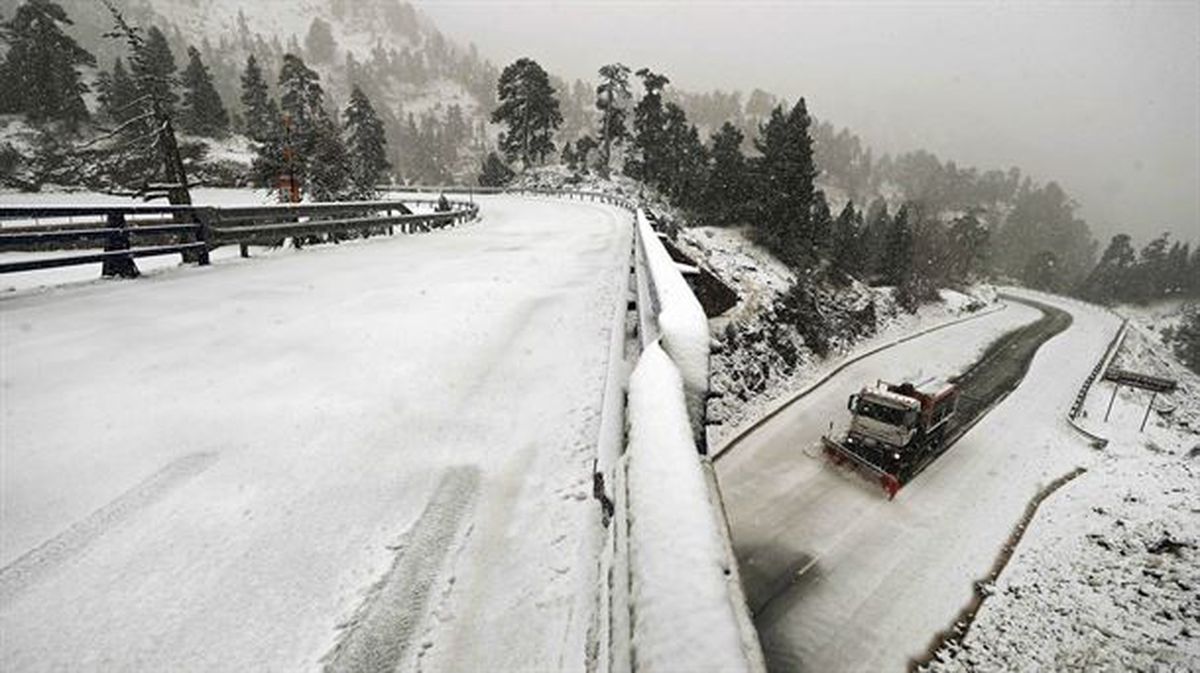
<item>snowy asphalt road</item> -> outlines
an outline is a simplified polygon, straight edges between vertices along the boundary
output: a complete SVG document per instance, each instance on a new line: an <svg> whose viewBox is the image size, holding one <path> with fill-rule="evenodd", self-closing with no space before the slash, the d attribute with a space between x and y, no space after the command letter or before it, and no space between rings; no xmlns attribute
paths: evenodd
<svg viewBox="0 0 1200 673"><path fill-rule="evenodd" d="M957 325L871 356L851 366L822 387L774 418L716 463L742 572L770 667L780 671L903 671L911 659L924 653L937 632L948 627L972 594L972 584L986 573L1026 503L1041 486L1073 468L1087 447L1067 426L1063 417L1076 391L1119 325L1111 315L1072 302L1033 297L1072 313L1073 325L1040 348L1021 386L889 503L878 486L828 464L820 452L820 437L832 423L846 424L846 397L877 378L917 380L961 372L1000 334L1037 319L1039 310L1015 302L1001 312ZM789 587L773 578L780 566L798 574Z"/></svg>
<svg viewBox="0 0 1200 673"><path fill-rule="evenodd" d="M0 297L0 433L0 668L7 670L95 669L176 670L342 670L420 666L425 670L583 669L593 597L598 506L589 498L613 307L624 302L630 244L627 214L611 208L558 201L497 197L483 199L483 221L431 235L365 241L162 273L134 281L102 282Z"/></svg>

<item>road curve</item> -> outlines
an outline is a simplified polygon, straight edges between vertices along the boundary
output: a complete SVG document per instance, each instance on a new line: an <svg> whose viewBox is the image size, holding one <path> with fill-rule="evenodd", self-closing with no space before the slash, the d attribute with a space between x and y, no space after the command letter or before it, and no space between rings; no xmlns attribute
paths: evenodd
<svg viewBox="0 0 1200 673"><path fill-rule="evenodd" d="M832 423L845 423L845 400L857 388L876 379L917 379L961 373L1000 335L1037 319L1041 311L1017 302L1009 310L957 325L873 355L855 364L755 432L716 464L741 568L771 670L903 670L970 598L973 580L983 576L1030 496L1044 483L1069 470L1081 449L1061 418L1078 385L1100 355L1117 322L1102 312L1063 301L1034 297L1073 314L1073 323L1039 349L1021 386L889 503L878 487L849 472L828 465L819 452L819 439Z"/></svg>
<svg viewBox="0 0 1200 673"><path fill-rule="evenodd" d="M0 670L340 670L370 658L378 670L411 669L419 658L423 670L584 669L599 509L590 499L591 470L608 359L613 308L624 303L631 243L628 213L598 205L499 196L482 198L482 221L431 235L374 239L161 273L126 282L103 282L0 297L0 565L9 570L0 609Z"/></svg>

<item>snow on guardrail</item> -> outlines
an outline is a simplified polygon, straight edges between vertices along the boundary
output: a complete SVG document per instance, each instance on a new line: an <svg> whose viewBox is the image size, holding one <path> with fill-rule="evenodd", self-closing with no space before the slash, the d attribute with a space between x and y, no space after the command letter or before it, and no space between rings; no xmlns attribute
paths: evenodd
<svg viewBox="0 0 1200 673"><path fill-rule="evenodd" d="M689 427L682 377L677 366L656 342L645 348L630 381L628 404L629 431L627 472L633 645L633 669L640 671L754 671L756 640L747 643L740 632L738 610L745 608L736 604L727 583L733 560L726 557L716 510Z"/></svg>
<svg viewBox="0 0 1200 673"><path fill-rule="evenodd" d="M683 378L689 420L698 442L704 436L704 415L709 386L710 338L706 316L700 303L688 285L679 269L657 237L643 210L639 209L637 215L638 239L648 279L647 284L655 300L651 303L652 317L663 348L679 368ZM647 346L647 335L643 335L643 347Z"/></svg>
<svg viewBox="0 0 1200 673"><path fill-rule="evenodd" d="M709 331L704 310L652 228L644 210L638 208L636 237L639 326L642 353L630 382L627 414L629 435L626 456L628 548L633 671L765 671L765 663L741 585L718 486L711 472L711 463L700 451L704 430L704 407L709 385Z"/></svg>

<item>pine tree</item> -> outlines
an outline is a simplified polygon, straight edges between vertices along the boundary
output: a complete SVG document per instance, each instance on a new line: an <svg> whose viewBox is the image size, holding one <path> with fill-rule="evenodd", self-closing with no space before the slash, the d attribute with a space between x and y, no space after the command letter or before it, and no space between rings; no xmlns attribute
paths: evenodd
<svg viewBox="0 0 1200 673"><path fill-rule="evenodd" d="M520 159L524 167L540 162L555 149L552 136L563 120L557 99L546 72L535 61L522 57L505 68L499 79L498 90L499 105L491 117L492 122L505 124L508 130L501 135L499 145L510 162Z"/></svg>
<svg viewBox="0 0 1200 673"><path fill-rule="evenodd" d="M391 167L387 159L387 144L384 127L370 102L358 86L354 86L351 91L350 100L344 114L347 134L347 148L350 158L350 173L351 195L358 199L373 199L377 197L376 187Z"/></svg>
<svg viewBox="0 0 1200 673"><path fill-rule="evenodd" d="M126 142L124 151L131 154L129 164L149 166L160 161L162 181L170 185L167 196L171 205L191 205L191 200L188 176L176 136L173 110L174 95L173 91L175 66L163 35L157 28L151 28L144 37L141 29L128 23L119 10L108 0L103 0L114 21L114 29L107 35L124 41L129 51L129 66L137 96L128 107L135 113L117 129L116 133L124 135ZM203 259L208 253L197 253L196 260Z"/></svg>
<svg viewBox="0 0 1200 673"><path fill-rule="evenodd" d="M947 243L949 254L946 272L949 277L961 281L970 280L972 276L984 270L989 254L990 232L978 219L976 212L970 212L954 220L950 228Z"/></svg>
<svg viewBox="0 0 1200 673"><path fill-rule="evenodd" d="M25 114L31 122L62 121L72 130L90 118L82 95L90 89L81 81L78 66L96 66L96 59L64 32L63 26L74 25L61 6L50 0L30 0L17 7L14 17L0 25L0 33L9 47L4 62L4 98L12 98L6 105L11 109Z"/></svg>
<svg viewBox="0 0 1200 673"><path fill-rule="evenodd" d="M1051 182L1041 187L1034 185L1027 179L1018 191L1013 205L996 237L995 254L1000 270L1011 274L1023 274L1032 255L1040 251L1052 251L1055 261L1056 278L1066 286L1073 286L1093 267L1097 245L1086 222L1074 215L1076 205L1056 183ZM1045 257L1039 263L1047 262Z"/></svg>
<svg viewBox="0 0 1200 673"><path fill-rule="evenodd" d="M864 269L864 239L861 214L856 211L852 201L847 203L834 223L831 239L832 243L831 260L835 268L848 275L855 276L860 276Z"/></svg>
<svg viewBox="0 0 1200 673"><path fill-rule="evenodd" d="M642 68L636 73L643 83L644 94L634 109L634 148L639 156L630 158L626 163L625 173L652 186L659 186L662 173L666 170L664 152L664 137L666 126L666 114L663 104L662 92L670 81L666 76L652 72L647 68Z"/></svg>
<svg viewBox="0 0 1200 673"><path fill-rule="evenodd" d="M781 106L772 111L770 119L760 128L760 138L754 142L761 155L752 165L758 191L759 213L757 235L764 244L788 264L798 268L805 268L814 261L816 255L812 216L815 199L814 183L817 173L813 158L812 142L809 132L810 120L803 97L787 113Z"/></svg>
<svg viewBox="0 0 1200 673"><path fill-rule="evenodd" d="M247 135L252 139L263 142L276 133L279 122L279 111L275 101L271 99L263 73L254 55L252 53L247 59L246 67L241 78L241 100L244 110L244 122Z"/></svg>
<svg viewBox="0 0 1200 673"><path fill-rule="evenodd" d="M1167 286L1164 290L1165 295L1178 295L1187 293L1189 281L1188 276L1189 244L1176 241L1173 245L1168 257L1165 278Z"/></svg>
<svg viewBox="0 0 1200 673"><path fill-rule="evenodd" d="M665 110L666 123L664 129L663 163L659 183L673 204L683 208L693 208L703 193L707 174L707 152L699 138L698 128L690 124L682 107L674 103L667 103Z"/></svg>
<svg viewBox="0 0 1200 673"><path fill-rule="evenodd" d="M280 107L283 114L289 118L296 136L306 140L320 118L328 116L323 105L324 92L320 84L319 75L307 66L301 58L293 54L285 54L279 77Z"/></svg>
<svg viewBox="0 0 1200 673"><path fill-rule="evenodd" d="M1092 269L1080 288L1080 294L1087 299L1106 304L1121 300L1127 300L1132 297L1131 287L1133 280L1133 274L1137 261L1136 253L1132 245L1130 236L1126 234L1119 234L1112 237L1108 246L1105 250L1096 266Z"/></svg>
<svg viewBox="0 0 1200 673"><path fill-rule="evenodd" d="M131 62L131 69L142 93L150 96L159 102L165 114L172 115L179 99L175 91L177 66L165 36L159 28L151 27L146 33L146 37L139 54L135 54Z"/></svg>
<svg viewBox="0 0 1200 673"><path fill-rule="evenodd" d="M749 185L746 172L746 161L741 149L744 138L743 133L730 122L726 122L711 138L711 167L704 197L704 222L720 226L729 226L735 224L743 217L748 197Z"/></svg>
<svg viewBox="0 0 1200 673"><path fill-rule="evenodd" d="M345 191L345 183L338 178L341 166L317 167L318 142L324 142L323 152L336 158L337 149L328 137L330 125L334 128L337 143L341 144L340 136L323 105L324 92L320 85L318 74L306 66L303 60L293 54L285 54L279 77L281 123L274 126L274 133L259 146L252 170L257 184L264 187L284 187L280 194L290 199L293 188L315 196L316 191L328 199L332 193ZM312 170L324 170L328 173L320 179L325 183L319 187L310 184Z"/></svg>
<svg viewBox="0 0 1200 673"><path fill-rule="evenodd" d="M1162 298L1170 284L1169 259L1168 255L1169 233L1164 233L1153 239L1142 249L1134 280L1135 294L1136 300L1143 303Z"/></svg>
<svg viewBox="0 0 1200 673"><path fill-rule="evenodd" d="M914 243L913 230L910 221L910 205L904 204L892 219L888 229L885 244L885 255L882 265L885 280L888 284L898 287L905 286L911 280L913 269L913 247Z"/></svg>
<svg viewBox="0 0 1200 673"><path fill-rule="evenodd" d="M869 277L879 277L885 275L884 262L886 258L885 246L892 219L889 213L886 201L878 196L869 206L866 214L862 245L865 257L863 272Z"/></svg>
<svg viewBox="0 0 1200 673"><path fill-rule="evenodd" d="M336 121L325 115L318 119L313 129L308 148L307 174L308 179L305 190L315 201L322 202L338 201L346 197L349 190L352 169L349 156Z"/></svg>
<svg viewBox="0 0 1200 673"><path fill-rule="evenodd" d="M483 187L504 187L514 178L514 173L495 152L489 152L482 163L481 170L478 180L479 185Z"/></svg>
<svg viewBox="0 0 1200 673"><path fill-rule="evenodd" d="M185 131L200 136L217 138L226 135L229 130L229 116L213 84L212 78L207 68L201 60L199 51L193 47L188 48L189 63L182 76L183 93L180 125Z"/></svg>
<svg viewBox="0 0 1200 673"><path fill-rule="evenodd" d="M631 96L628 81L630 69L621 63L615 63L600 67L599 74L601 80L596 90L596 108L601 112L600 131L602 142L601 170L604 175L608 174L612 151L612 144L622 142L629 135L625 125L625 105Z"/></svg>

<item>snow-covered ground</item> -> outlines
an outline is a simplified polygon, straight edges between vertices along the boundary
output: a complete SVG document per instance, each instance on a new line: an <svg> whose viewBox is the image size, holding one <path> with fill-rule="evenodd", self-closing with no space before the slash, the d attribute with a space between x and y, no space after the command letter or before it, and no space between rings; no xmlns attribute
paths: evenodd
<svg viewBox="0 0 1200 673"><path fill-rule="evenodd" d="M1098 381L1087 399L1081 423L1088 430L1110 440L1106 447L1090 456L1088 471L1045 500L1012 560L996 582L962 644L943 650L933 668L940 671L979 670L1200 670L1200 417L1200 377L1175 362L1155 332L1178 316L1178 303L1143 309L1120 309L1131 317L1130 330L1113 366L1175 379L1181 386L1177 392L1160 397L1143 433L1139 429L1152 393L1122 388L1107 420L1103 420L1114 388L1110 382Z"/></svg>
<svg viewBox="0 0 1200 673"><path fill-rule="evenodd" d="M827 463L820 451L819 436L833 424L844 423L846 396L878 378L916 380L963 371L994 338L1039 316L1037 310L1020 304L934 333L858 361L813 393L769 421L716 463L744 576L764 586L779 578L783 582L750 597L768 661L782 670L901 670L929 648L936 634L950 626L959 611L971 600L974 582L986 575L1030 499L1045 485L1088 460L1092 450L1063 420L1074 395L1117 329L1119 321L1107 312L1068 301L1048 300L1074 315L1072 327L1041 346L1022 385L889 503L878 486Z"/></svg>
<svg viewBox="0 0 1200 673"><path fill-rule="evenodd" d="M311 670L363 670L366 661L399 663L407 670L583 670L593 611L600 508L591 498L591 472L608 360L612 306L624 303L630 241L628 215L611 208L546 199L483 198L483 221L428 235L372 239L247 260L219 260L210 267L168 270L133 281L109 281L0 294L3 429L0 438L0 669Z"/></svg>

